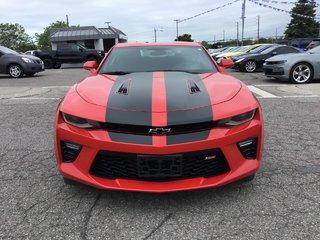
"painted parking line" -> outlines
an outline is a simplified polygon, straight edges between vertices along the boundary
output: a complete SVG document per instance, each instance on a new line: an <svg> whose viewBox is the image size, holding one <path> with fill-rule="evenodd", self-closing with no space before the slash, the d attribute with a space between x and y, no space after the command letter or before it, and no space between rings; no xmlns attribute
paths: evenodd
<svg viewBox="0 0 320 240"><path fill-rule="evenodd" d="M263 90L252 85L248 85L248 87L250 90L252 92L262 97L263 98L280 98L280 97L275 95Z"/></svg>
<svg viewBox="0 0 320 240"><path fill-rule="evenodd" d="M17 98L13 98L3 99L4 100L61 100L61 98L43 97L15 97Z"/></svg>

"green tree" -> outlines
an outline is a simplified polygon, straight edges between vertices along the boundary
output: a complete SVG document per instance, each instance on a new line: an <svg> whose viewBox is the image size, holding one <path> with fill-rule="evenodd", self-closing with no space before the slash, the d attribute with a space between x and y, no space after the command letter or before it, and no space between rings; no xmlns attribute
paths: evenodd
<svg viewBox="0 0 320 240"><path fill-rule="evenodd" d="M192 39L190 34L184 34L179 36L174 40L177 41L183 41L190 42L194 42L194 40Z"/></svg>
<svg viewBox="0 0 320 240"><path fill-rule="evenodd" d="M34 48L35 47L30 36L29 35L25 33L25 31L24 27L17 23L13 24L7 23L0 23L0 45L19 51L23 51L25 49L30 50L30 48L26 48L27 44L30 47Z"/></svg>
<svg viewBox="0 0 320 240"><path fill-rule="evenodd" d="M50 33L50 29L55 28L62 28L67 27L67 23L63 21L58 21L51 23L49 26L45 27L43 33L40 34L36 33L36 37L38 45L38 48L42 50L47 50L51 49L51 45L49 39Z"/></svg>
<svg viewBox="0 0 320 240"><path fill-rule="evenodd" d="M319 23L315 21L316 9L316 1L312 0L298 0L293 8L292 7L291 14L291 20L287 27L285 31L285 37L288 39L298 38L305 37L317 37L318 35L318 29ZM307 17L299 16L300 15L304 15L309 17Z"/></svg>

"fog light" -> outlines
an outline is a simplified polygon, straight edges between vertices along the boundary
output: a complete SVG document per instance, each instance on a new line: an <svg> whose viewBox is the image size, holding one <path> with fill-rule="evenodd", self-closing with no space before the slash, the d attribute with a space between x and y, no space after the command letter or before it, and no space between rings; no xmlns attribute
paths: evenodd
<svg viewBox="0 0 320 240"><path fill-rule="evenodd" d="M255 159L257 154L257 137L255 137L237 143L237 145L240 151L244 158L249 159Z"/></svg>
<svg viewBox="0 0 320 240"><path fill-rule="evenodd" d="M78 144L73 143L71 142L61 141L61 147L62 157L62 161L65 162L69 163L75 161L75 160L79 154L81 150L82 146Z"/></svg>

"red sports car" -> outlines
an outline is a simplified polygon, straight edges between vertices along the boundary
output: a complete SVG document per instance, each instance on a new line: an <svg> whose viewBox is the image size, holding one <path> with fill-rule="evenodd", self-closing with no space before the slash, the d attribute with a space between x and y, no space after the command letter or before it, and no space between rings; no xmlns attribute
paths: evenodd
<svg viewBox="0 0 320 240"><path fill-rule="evenodd" d="M119 44L113 47L99 66L93 61L84 63L84 68L91 71L91 75L71 88L57 108L55 126L55 150L58 168L67 183L81 182L98 188L124 190L154 192L166 192L219 186L242 179L252 180L260 165L263 145L263 122L261 109L257 100L243 83L223 71L223 67L232 67L232 61L225 59L219 68L202 45L195 43L178 42L176 43L149 43Z"/></svg>

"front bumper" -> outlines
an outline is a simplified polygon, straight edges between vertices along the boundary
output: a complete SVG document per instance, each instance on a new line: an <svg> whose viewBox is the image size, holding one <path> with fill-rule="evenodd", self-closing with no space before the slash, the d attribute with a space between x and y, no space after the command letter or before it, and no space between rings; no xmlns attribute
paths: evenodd
<svg viewBox="0 0 320 240"><path fill-rule="evenodd" d="M97 188L123 190L151 192L165 192L187 190L220 186L240 179L253 174L258 170L262 156L263 140L263 131L261 110L259 109L251 122L232 128L216 128L211 130L209 136L206 140L180 144L166 145L163 139L167 136L154 136L152 145L132 144L112 141L109 136L107 130L93 130L89 131L76 128L67 124L62 120L61 115L58 110L56 117L55 144L55 150L58 168L61 174L65 177ZM120 178L112 179L107 179L90 174L90 170L97 155L101 150L122 153L130 153L150 155L158 155L184 153L203 150L208 149L221 149L230 168L230 170L222 174L212 177L198 177L180 180L160 181L146 181ZM67 163L62 161L61 141L67 141L81 145L81 151L74 162ZM237 143L257 136L257 153L255 159L246 159L238 148Z"/></svg>
<svg viewBox="0 0 320 240"><path fill-rule="evenodd" d="M289 76L289 70L288 72L284 65L274 64L266 64L266 62L263 66L263 70L264 74L268 77L284 78L288 78Z"/></svg>
<svg viewBox="0 0 320 240"><path fill-rule="evenodd" d="M24 73L28 74L40 72L45 70L44 66L43 64L33 63L24 63L23 65Z"/></svg>

